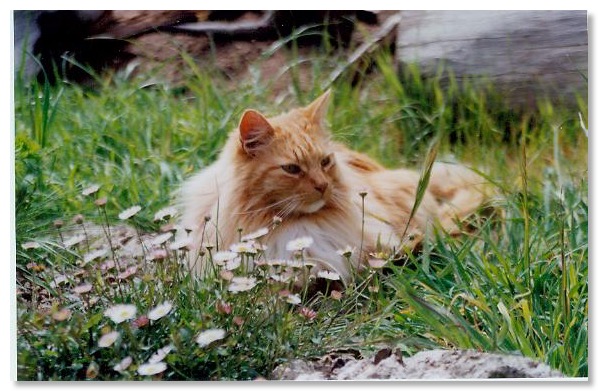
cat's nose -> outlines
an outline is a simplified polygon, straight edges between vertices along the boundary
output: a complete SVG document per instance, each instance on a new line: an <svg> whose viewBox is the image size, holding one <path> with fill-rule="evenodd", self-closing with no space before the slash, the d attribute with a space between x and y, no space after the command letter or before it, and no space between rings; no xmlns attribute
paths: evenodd
<svg viewBox="0 0 598 391"><path fill-rule="evenodd" d="M323 182L321 183L315 184L314 187L316 190L322 194L324 194L328 186L328 184L327 182Z"/></svg>

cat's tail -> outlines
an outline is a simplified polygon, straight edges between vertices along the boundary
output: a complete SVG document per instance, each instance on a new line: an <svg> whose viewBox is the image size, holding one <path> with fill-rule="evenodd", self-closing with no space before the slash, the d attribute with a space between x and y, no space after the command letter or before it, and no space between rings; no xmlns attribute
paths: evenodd
<svg viewBox="0 0 598 391"><path fill-rule="evenodd" d="M442 228L450 234L458 234L462 232L459 222L461 222L479 209L490 196L491 190L487 180L477 173L463 165L451 163L435 163L432 169L428 189L440 204L440 209L437 214L438 219Z"/></svg>

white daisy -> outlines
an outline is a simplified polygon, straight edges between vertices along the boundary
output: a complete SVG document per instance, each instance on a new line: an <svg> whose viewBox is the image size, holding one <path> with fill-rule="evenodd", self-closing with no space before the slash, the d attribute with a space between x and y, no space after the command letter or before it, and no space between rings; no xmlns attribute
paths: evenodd
<svg viewBox="0 0 598 391"><path fill-rule="evenodd" d="M205 347L218 340L223 339L226 335L226 330L218 328L216 329L212 329L206 330L202 332L196 337L196 341L200 347Z"/></svg>
<svg viewBox="0 0 598 391"><path fill-rule="evenodd" d="M92 284L88 283L84 283L73 288L72 291L77 294L81 294L90 292L92 288Z"/></svg>
<svg viewBox="0 0 598 391"><path fill-rule="evenodd" d="M326 279L331 280L340 280L340 275L334 272L333 272L326 270L321 270L317 272L317 277Z"/></svg>
<svg viewBox="0 0 598 391"><path fill-rule="evenodd" d="M165 259L168 257L168 253L165 249L160 248L152 250L147 259L149 260L153 260L157 261Z"/></svg>
<svg viewBox="0 0 598 391"><path fill-rule="evenodd" d="M90 262L95 260L104 258L107 255L108 251L106 248L102 248L95 250L85 254L83 259L83 263L84 265Z"/></svg>
<svg viewBox="0 0 598 391"><path fill-rule="evenodd" d="M175 208L170 206L162 209L155 213L154 217L154 221L158 221L163 220L167 218L175 216L178 212Z"/></svg>
<svg viewBox="0 0 598 391"><path fill-rule="evenodd" d="M257 251L253 245L253 242L247 242L249 243L240 242L242 243L237 243L230 246L230 250L233 252L243 254L255 254L258 252Z"/></svg>
<svg viewBox="0 0 598 391"><path fill-rule="evenodd" d="M237 257L229 261L225 262L224 267L225 270L229 270L228 271L237 269L242 263L242 261L240 257Z"/></svg>
<svg viewBox="0 0 598 391"><path fill-rule="evenodd" d="M337 250L337 254L344 257L349 257L352 255L355 250L355 248L348 245L343 249L341 249Z"/></svg>
<svg viewBox="0 0 598 391"><path fill-rule="evenodd" d="M283 264L282 265L287 268L298 269L300 269L304 267L304 262L303 262L299 260L285 260Z"/></svg>
<svg viewBox="0 0 598 391"><path fill-rule="evenodd" d="M182 226L173 223L169 223L164 225L160 227L160 231L162 232L166 232L168 231L172 232L176 232L177 235L181 235L186 234Z"/></svg>
<svg viewBox="0 0 598 391"><path fill-rule="evenodd" d="M193 240L189 237L185 237L187 238L180 239L174 242L170 245L170 249L173 250L182 250L180 249L186 250L190 250L194 247L193 244Z"/></svg>
<svg viewBox="0 0 598 391"><path fill-rule="evenodd" d="M105 197L101 197L103 198L96 199L94 202L95 205L99 207L102 207L106 205L107 203L107 198Z"/></svg>
<svg viewBox="0 0 598 391"><path fill-rule="evenodd" d="M113 345L120 335L121 334L117 331L113 331L106 334L102 335L98 342L98 346L103 348L106 347Z"/></svg>
<svg viewBox="0 0 598 391"><path fill-rule="evenodd" d="M104 311L104 315L110 318L113 322L118 323L135 318L137 309L136 309L135 305L127 304L118 304L112 307L111 307Z"/></svg>
<svg viewBox="0 0 598 391"><path fill-rule="evenodd" d="M281 282L287 282L290 280L291 276L287 274L270 274L268 277L274 281Z"/></svg>
<svg viewBox="0 0 598 391"><path fill-rule="evenodd" d="M123 359L116 365L113 368L114 370L118 372L122 372L126 370L131 364L132 362L132 357L130 356L128 356Z"/></svg>
<svg viewBox="0 0 598 391"><path fill-rule="evenodd" d="M304 262L302 259L301 264L302 262L302 267L306 267L306 268L310 269L318 265L317 264L317 263L313 261L305 260Z"/></svg>
<svg viewBox="0 0 598 391"><path fill-rule="evenodd" d="M268 234L269 230L265 227L243 236L241 239L242 242L245 242L255 240L264 236Z"/></svg>
<svg viewBox="0 0 598 391"><path fill-rule="evenodd" d="M148 363L140 365L137 371L140 375L154 375L163 372L167 367L166 363L162 362L159 362L155 363Z"/></svg>
<svg viewBox="0 0 598 391"><path fill-rule="evenodd" d="M368 261L368 265L373 269L378 269L383 267L386 265L387 261L383 259L377 258L369 258Z"/></svg>
<svg viewBox="0 0 598 391"><path fill-rule="evenodd" d="M124 220L126 220L132 217L138 213L141 209L141 207L137 205L132 207L131 207L123 211L118 215L119 219Z"/></svg>
<svg viewBox="0 0 598 391"><path fill-rule="evenodd" d="M54 288L55 288L69 280L67 278L65 275L58 274L60 275L56 275L50 285Z"/></svg>
<svg viewBox="0 0 598 391"><path fill-rule="evenodd" d="M154 245L158 246L164 243L170 239L172 236L173 238L173 233L169 231L169 232L164 233L159 235L155 237L151 240L151 244Z"/></svg>
<svg viewBox="0 0 598 391"><path fill-rule="evenodd" d="M156 320L161 318L165 316L171 311L172 307L173 307L171 302L167 301L163 303L158 305L154 308L148 313L148 318L152 320Z"/></svg>
<svg viewBox="0 0 598 391"><path fill-rule="evenodd" d="M311 246L313 243L313 238L309 237L305 236L307 237L302 237L292 240L287 243L286 248L289 251L300 251Z"/></svg>
<svg viewBox="0 0 598 391"><path fill-rule="evenodd" d="M163 360L174 348L173 344L168 344L170 345L165 346L152 355L148 361L148 363L157 363L163 361Z"/></svg>
<svg viewBox="0 0 598 391"><path fill-rule="evenodd" d="M32 249L36 249L41 247L41 246L38 242L32 241L24 243L20 246L25 250Z"/></svg>
<svg viewBox="0 0 598 391"><path fill-rule="evenodd" d="M135 274L137 271L137 267L135 266L130 266L125 270L117 275L117 278L121 280L123 280L128 278L131 276L135 275Z"/></svg>
<svg viewBox="0 0 598 391"><path fill-rule="evenodd" d="M189 225L181 226L177 226L177 232L186 232L184 233L189 234L192 232L196 231L200 229L200 226L195 224L187 224Z"/></svg>
<svg viewBox="0 0 598 391"><path fill-rule="evenodd" d="M249 277L234 277L231 282L228 288L229 292L238 292L247 291L253 288L257 283L255 278Z"/></svg>
<svg viewBox="0 0 598 391"><path fill-rule="evenodd" d="M316 266L316 263L312 261L296 259L292 260L283 260L280 259L276 260L270 260L266 261L266 264L273 267L280 266L284 267L286 269L293 269L312 268Z"/></svg>
<svg viewBox="0 0 598 391"><path fill-rule="evenodd" d="M268 248L268 246L262 244L257 242L254 242L253 245L254 249L258 252L264 253Z"/></svg>
<svg viewBox="0 0 598 391"><path fill-rule="evenodd" d="M88 196L95 193L99 190L100 187L97 185L92 185L82 191L82 195L87 196Z"/></svg>
<svg viewBox="0 0 598 391"><path fill-rule="evenodd" d="M115 260L110 260L103 262L100 266L100 270L103 271L107 271L115 267L116 265L114 261Z"/></svg>
<svg viewBox="0 0 598 391"><path fill-rule="evenodd" d="M285 265L287 261L282 259L273 259L271 260L267 260L265 263L266 265L274 267Z"/></svg>
<svg viewBox="0 0 598 391"><path fill-rule="evenodd" d="M216 264L221 266L225 264L226 262L234 260L236 258L238 258L238 254L236 252L228 251L221 251L214 254L213 259L213 260Z"/></svg>
<svg viewBox="0 0 598 391"><path fill-rule="evenodd" d="M298 294L289 294L286 298L286 302L287 302L291 304L296 305L301 303L301 299Z"/></svg>

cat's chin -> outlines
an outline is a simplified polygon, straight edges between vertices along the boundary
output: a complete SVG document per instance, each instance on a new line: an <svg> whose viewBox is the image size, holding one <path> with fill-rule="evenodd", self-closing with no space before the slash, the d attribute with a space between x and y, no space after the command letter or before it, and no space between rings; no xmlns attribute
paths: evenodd
<svg viewBox="0 0 598 391"><path fill-rule="evenodd" d="M300 210L302 213L309 214L314 213L320 210L326 204L325 200L321 199L317 201L316 201L301 208Z"/></svg>

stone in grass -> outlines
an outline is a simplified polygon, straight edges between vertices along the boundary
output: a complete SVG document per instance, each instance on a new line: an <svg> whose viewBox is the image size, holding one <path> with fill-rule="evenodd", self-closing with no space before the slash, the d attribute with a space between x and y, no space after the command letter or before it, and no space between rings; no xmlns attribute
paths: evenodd
<svg viewBox="0 0 598 391"><path fill-rule="evenodd" d="M400 355L392 354L380 360L374 358L356 359L352 357L344 357L341 363L324 359L314 362L295 360L283 366L277 367L273 373L273 378L283 380L374 380L423 379L433 380L456 379L524 378L554 378L563 377L563 374L542 363L520 356L478 352L469 350L430 350L420 352L411 357L404 358Z"/></svg>

